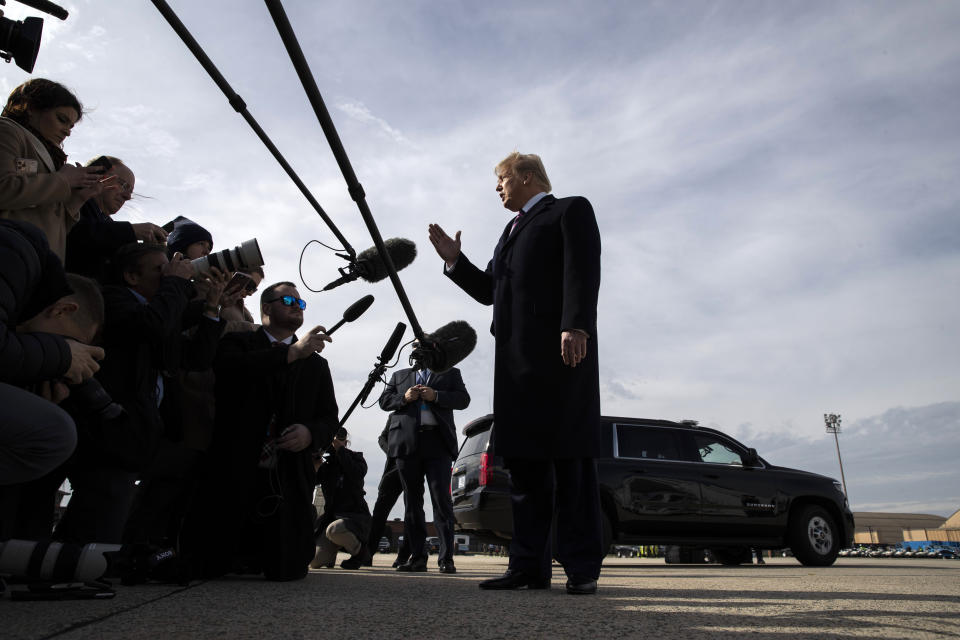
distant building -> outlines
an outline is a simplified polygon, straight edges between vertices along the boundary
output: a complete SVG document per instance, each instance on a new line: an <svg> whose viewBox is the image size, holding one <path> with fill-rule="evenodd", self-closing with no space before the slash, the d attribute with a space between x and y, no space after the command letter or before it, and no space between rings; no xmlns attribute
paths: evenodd
<svg viewBox="0 0 960 640"><path fill-rule="evenodd" d="M960 510L958 510L937 527L924 528L920 527L905 529L903 533L904 546L917 547L924 547L932 545L960 547Z"/></svg>
<svg viewBox="0 0 960 640"><path fill-rule="evenodd" d="M905 530L915 530L936 529L946 522L945 517L927 514L855 512L854 517L855 525L854 544L878 544L897 545L907 539L904 534Z"/></svg>

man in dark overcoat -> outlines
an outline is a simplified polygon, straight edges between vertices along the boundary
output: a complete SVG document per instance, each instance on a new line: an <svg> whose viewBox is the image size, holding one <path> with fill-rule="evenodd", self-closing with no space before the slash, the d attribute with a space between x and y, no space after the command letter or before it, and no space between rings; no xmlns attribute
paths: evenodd
<svg viewBox="0 0 960 640"><path fill-rule="evenodd" d="M494 449L511 471L514 530L508 570L503 576L480 583L483 589L548 588L551 574L551 522L556 519L557 557L567 573L567 591L574 594L595 593L602 555L598 484L594 459L599 450L599 378L597 340L597 304L600 279L600 237L593 209L584 197L555 198L539 156L513 153L496 166L497 191L505 208L518 214L505 227L486 270L479 269L460 250L460 231L452 239L438 224L429 225L430 240L445 262L445 274L477 301L494 307L491 331L495 337L494 408Z"/></svg>
<svg viewBox="0 0 960 640"><path fill-rule="evenodd" d="M427 571L425 546L426 528L423 507L424 477L430 492L435 522L440 542L438 564L441 573L456 573L453 557L454 545L454 517L450 487L452 461L456 458L458 447L453 411L465 409L471 400L457 367L439 373L424 369L407 368L394 373L378 401L382 409L392 412L388 424L386 456L395 459L403 489L405 508L404 524L406 541L411 552L410 559L397 567L397 571Z"/></svg>
<svg viewBox="0 0 960 640"><path fill-rule="evenodd" d="M216 577L230 572L261 573L270 580L291 580L304 578L315 552L314 535L315 510L312 502L315 480L313 453L331 442L338 424L338 410L328 362L318 353L330 339L319 325L298 338L294 332L302 326L304 303L292 282L280 282L265 289L261 297L261 326L257 331L232 333L223 336L214 365L216 377L216 427L209 455L207 473L183 530L183 550L200 577Z"/></svg>

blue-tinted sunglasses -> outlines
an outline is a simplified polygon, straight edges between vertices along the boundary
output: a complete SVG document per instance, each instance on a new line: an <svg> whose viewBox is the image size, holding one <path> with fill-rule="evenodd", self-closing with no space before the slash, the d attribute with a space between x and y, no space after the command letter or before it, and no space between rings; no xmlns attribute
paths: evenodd
<svg viewBox="0 0 960 640"><path fill-rule="evenodd" d="M301 310L305 310L306 306L306 301L290 295L286 295L266 301L267 303L271 303L276 301L280 301L285 306L292 306L297 305Z"/></svg>

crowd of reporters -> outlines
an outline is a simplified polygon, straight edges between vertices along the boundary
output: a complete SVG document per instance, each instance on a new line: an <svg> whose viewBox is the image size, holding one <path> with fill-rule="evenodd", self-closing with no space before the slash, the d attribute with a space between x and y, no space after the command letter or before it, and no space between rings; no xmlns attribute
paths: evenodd
<svg viewBox="0 0 960 640"><path fill-rule="evenodd" d="M179 217L165 225L121 222L112 217L134 196L135 172L121 159L96 148L86 166L68 162L61 144L84 114L82 105L67 88L46 79L32 79L12 91L0 118L0 539L122 544L128 550L176 549L178 580L248 571L281 581L304 577L315 553L313 491L319 476L331 501L335 484L359 487L360 501L341 499L353 519L329 516L320 528L324 565L339 546L353 554L355 566L366 553L370 516L362 496L363 456L345 448L328 364L319 354L329 339L319 326L297 338L305 305L291 281L265 286L255 319L243 304L265 277L259 264L222 269L205 260L215 245L211 233L195 220ZM55 524L58 489L68 479L73 492L65 512Z"/></svg>

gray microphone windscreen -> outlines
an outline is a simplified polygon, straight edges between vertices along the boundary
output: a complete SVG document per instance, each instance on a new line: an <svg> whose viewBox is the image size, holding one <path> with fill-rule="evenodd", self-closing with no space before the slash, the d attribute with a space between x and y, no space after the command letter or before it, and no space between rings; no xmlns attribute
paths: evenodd
<svg viewBox="0 0 960 640"><path fill-rule="evenodd" d="M417 255L416 245L413 241L402 238L391 238L384 242L385 248L391 259L397 271L401 270L412 263ZM388 277L389 273L376 247L372 247L361 252L357 256L357 262L363 265L365 273L361 274L361 278L369 282L377 282Z"/></svg>

